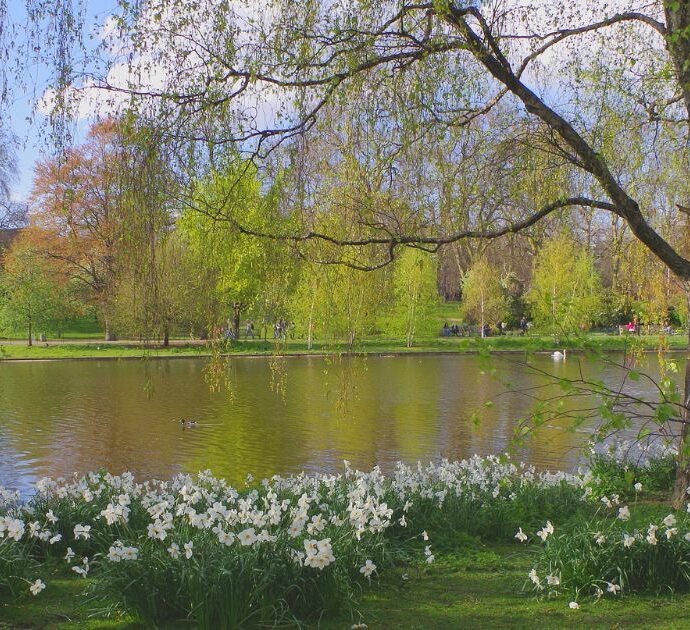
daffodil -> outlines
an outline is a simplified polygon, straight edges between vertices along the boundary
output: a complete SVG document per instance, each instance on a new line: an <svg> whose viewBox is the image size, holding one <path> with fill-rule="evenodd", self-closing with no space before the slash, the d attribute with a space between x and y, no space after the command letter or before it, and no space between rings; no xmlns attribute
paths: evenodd
<svg viewBox="0 0 690 630"><path fill-rule="evenodd" d="M668 514L663 520L663 524L667 527L673 527L676 523L677 522L676 517L672 514Z"/></svg>
<svg viewBox="0 0 690 630"><path fill-rule="evenodd" d="M89 525L76 524L73 531L75 540L83 539L86 540L90 538L90 534L91 526Z"/></svg>
<svg viewBox="0 0 690 630"><path fill-rule="evenodd" d="M257 538L254 528L249 528L242 531L237 534L237 538L242 546L250 546L256 542Z"/></svg>
<svg viewBox="0 0 690 630"><path fill-rule="evenodd" d="M187 559L191 559L193 555L193 541L189 541L189 542L184 543L184 554Z"/></svg>

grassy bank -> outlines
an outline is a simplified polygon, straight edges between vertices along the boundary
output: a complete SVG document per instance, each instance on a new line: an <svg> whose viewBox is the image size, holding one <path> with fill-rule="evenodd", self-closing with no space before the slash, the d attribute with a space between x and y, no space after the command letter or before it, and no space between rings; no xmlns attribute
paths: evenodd
<svg viewBox="0 0 690 630"><path fill-rule="evenodd" d="M331 630L347 628L356 623L366 623L370 628L405 629L510 628L576 628L599 627L680 629L688 627L690 595L630 596L581 604L580 611L569 610L563 597L550 600L538 600L521 590L532 565L534 552L513 544L484 544L471 538L459 539L438 555L433 565L398 565L365 591L354 614L331 614L306 626ZM7 598L0 603L0 628L116 628L122 630L142 629L148 627L129 616L93 614L88 605L88 591L92 581L69 576L63 569L55 567L56 576L50 580L50 586L38 598L28 596L17 602ZM193 627L190 623L180 622L165 627L178 628Z"/></svg>
<svg viewBox="0 0 690 630"><path fill-rule="evenodd" d="M434 337L418 338L412 348L406 348L403 338L379 337L366 337L353 346L317 343L309 350L304 340L294 339L278 344L270 340L251 339L223 345L222 352L235 355L256 355L287 354L303 355L339 352L374 353L418 353L451 352L469 353L485 351L504 352L550 352L567 348L575 350L625 351L634 343L638 349L657 350L662 340L657 336L646 336L633 339L625 336L594 334L582 338L556 341L550 336L524 336L512 335L488 338ZM37 343L33 346L16 343L0 343L0 359L131 358L178 356L207 356L212 352L209 344L197 341L174 340L171 346L166 348L157 343L144 343L125 341L115 343L95 342L83 342L75 343L56 341ZM681 350L687 348L687 335L674 335L663 340L670 349Z"/></svg>

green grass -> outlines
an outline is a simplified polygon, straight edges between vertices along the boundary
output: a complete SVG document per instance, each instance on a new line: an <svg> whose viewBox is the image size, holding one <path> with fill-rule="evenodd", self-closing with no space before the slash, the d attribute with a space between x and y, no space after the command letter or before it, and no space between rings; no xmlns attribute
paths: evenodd
<svg viewBox="0 0 690 630"><path fill-rule="evenodd" d="M60 330L46 331L50 339L78 340L79 339L100 339L104 337L103 329L97 319L92 316L85 316L71 319L63 325ZM0 339L24 340L26 337L26 330L0 330ZM44 331L35 331L36 335Z"/></svg>
<svg viewBox="0 0 690 630"><path fill-rule="evenodd" d="M405 348L404 339L380 336L363 338L353 349L346 345L315 343L310 352L304 340L292 339L277 346L272 340L243 340L225 347L223 351L229 354L269 355L276 352L288 354L316 354L337 352L382 353L462 352L467 353L486 351L501 352L548 352L568 347L572 349L581 349L585 346L582 340L563 341L555 342L551 336L507 336L486 338L428 337L417 339L413 348ZM162 348L159 344L130 342L111 344L100 342L87 342L77 343L61 342L37 343L32 347L22 344L3 344L0 340L0 359L122 358L134 358L170 356L208 356L212 351L207 344L199 342L192 344L180 341L168 348ZM586 345L590 348L605 351L623 351L631 341L623 336L595 334L587 336ZM636 339L644 350L657 350L661 339L655 335ZM666 339L671 349L686 349L688 342L687 336L677 335Z"/></svg>
<svg viewBox="0 0 690 630"><path fill-rule="evenodd" d="M688 597L625 597L618 601L609 600L581 604L581 610L569 610L567 596L540 601L522 592L522 586L531 567L531 553L514 545L481 547L476 544L439 558L432 567L410 571L403 566L382 580L380 587L367 593L360 608L363 622L374 628L432 628L439 629L478 628L648 627L667 628L685 628L688 624ZM334 622L322 625L326 628L345 627ZM402 581L402 573L408 573L410 579Z"/></svg>
<svg viewBox="0 0 690 630"><path fill-rule="evenodd" d="M535 555L529 548L514 544L486 545L475 539L459 538L451 549L439 553L433 565L401 565L385 571L381 581L373 580L371 588L365 590L360 603L352 615L343 613L313 621L310 627L331 630L349 628L352 623L364 622L371 628L408 629L511 628L615 627L620 628L687 628L690 621L690 596L625 596L619 599L580 601L581 609L574 612L568 608L569 597L539 600L521 590ZM89 582L80 578L52 577L46 590L37 597L28 596L16 601L0 600L0 628L113 628L131 630L145 627L132 617L115 615L110 618L91 612L83 594ZM170 627L183 628L192 626L181 622Z"/></svg>
<svg viewBox="0 0 690 630"><path fill-rule="evenodd" d="M264 340L258 338L230 345L224 351L233 354L272 354L276 352L291 354L315 354L336 352L383 353L456 352L479 352L485 350L500 352L544 352L557 350L582 348L585 344L592 349L604 351L621 351L629 347L632 340L642 350L658 350L660 342L660 336L631 337L590 332L584 338L556 341L550 336L534 334L523 337L513 330L509 335L485 338L441 337L440 333L444 323L461 323L460 302L441 302L436 304L420 326L412 348L406 348L404 336L395 336L384 332L359 339L354 350L347 345L324 344L317 340L310 352L304 339L289 339L278 348L272 339ZM57 339L55 333L48 336L48 343L35 342L34 346L3 343L4 337L0 334L0 359L118 358L136 358L166 356L208 356L211 352L210 347L202 342L189 342L188 337L172 335L174 346L163 349L158 342L141 343L135 340L111 344L102 342L103 332L97 320L92 315L69 321ZM687 349L688 335L674 335L664 339L670 349ZM381 317L377 323L377 329L383 331L395 329L392 317ZM7 339L22 341L22 332L7 333Z"/></svg>

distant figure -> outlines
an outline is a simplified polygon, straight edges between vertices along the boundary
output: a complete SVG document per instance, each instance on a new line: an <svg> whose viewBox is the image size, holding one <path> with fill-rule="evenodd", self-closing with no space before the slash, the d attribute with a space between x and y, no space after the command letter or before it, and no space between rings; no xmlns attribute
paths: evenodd
<svg viewBox="0 0 690 630"><path fill-rule="evenodd" d="M522 335L525 335L527 331L528 326L527 325L527 321L526 317L523 316L520 321L519 326Z"/></svg>
<svg viewBox="0 0 690 630"><path fill-rule="evenodd" d="M636 314L633 318L633 325L634 333L639 336L640 334L640 323L638 318Z"/></svg>
<svg viewBox="0 0 690 630"><path fill-rule="evenodd" d="M451 330L446 321L443 326L442 332L442 336L446 337L450 336L451 332Z"/></svg>
<svg viewBox="0 0 690 630"><path fill-rule="evenodd" d="M501 335L504 335L506 333L507 329L507 323L503 321L500 324L500 329Z"/></svg>
<svg viewBox="0 0 690 630"><path fill-rule="evenodd" d="M634 334L635 332L635 325L632 321L628 323L627 328L628 332Z"/></svg>
<svg viewBox="0 0 690 630"><path fill-rule="evenodd" d="M488 323L485 323L483 329L483 337L490 337L491 333L491 331L490 327Z"/></svg>
<svg viewBox="0 0 690 630"><path fill-rule="evenodd" d="M287 326L287 322L281 318L274 326L274 339L279 339L284 341L286 340Z"/></svg>
<svg viewBox="0 0 690 630"><path fill-rule="evenodd" d="M254 338L254 326L252 321L251 320L247 322L246 326L245 335L245 339L247 339L250 335L253 340Z"/></svg>

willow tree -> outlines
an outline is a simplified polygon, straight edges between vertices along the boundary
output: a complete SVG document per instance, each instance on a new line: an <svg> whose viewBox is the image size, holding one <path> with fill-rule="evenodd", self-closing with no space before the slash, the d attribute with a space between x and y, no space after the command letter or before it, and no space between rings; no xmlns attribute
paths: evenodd
<svg viewBox="0 0 690 630"><path fill-rule="evenodd" d="M679 150L686 152L690 107L690 2L686 0L626 1L603 3L528 2L440 0L416 2L412 0L272 0L254 12L239 3L189 3L184 0L161 0L155 3L120 3L115 32L121 41L104 49L128 52L120 58L108 57L100 70L90 63L88 84L117 97L168 131L175 142L205 142L210 147L233 142L257 158L297 145L329 108L350 99L352 110L365 98L375 100L381 119L389 124L389 140L394 143L425 143L427 129L472 124L501 104L517 112L514 122L500 129L508 141L538 136L540 145L577 176L542 205L495 217L488 225L458 230L441 227L430 233L427 221L362 211L360 233L354 238L317 231L307 217L292 231L256 229L234 216L235 229L261 236L291 240L298 246L317 239L344 248L372 247L378 259L367 264L368 268L390 263L402 246L411 244L433 250L468 237L491 239L527 229L554 212L575 208L594 208L620 218L630 230L683 284L690 282L690 259L659 232L650 209L624 172L615 172L612 156L604 150L599 118L591 111L614 84L628 97L631 125L664 125L673 128ZM677 406L683 442L679 490L690 484L687 441L690 416L690 363L683 400ZM70 64L61 62L56 105L69 103L74 94L68 85ZM70 3L54 3L61 8L47 10L67 30L74 23L62 18ZM53 7L47 0L26 0L31 7ZM605 60L596 73L589 72L593 61ZM61 52L68 38L54 42ZM42 20L47 12L32 12ZM396 117L407 124L390 124ZM649 169L659 168L649 159Z"/></svg>
<svg viewBox="0 0 690 630"><path fill-rule="evenodd" d="M217 301L226 310L231 326L234 339L239 339L241 318L253 307L261 302L266 293L274 289L275 280L285 271L287 252L283 243L266 244L258 238L236 229L234 218L239 214L255 230L279 229L284 220L278 213L273 192L265 193L254 165L230 157L217 170L212 172L196 186L195 195L190 207L178 221L178 226L188 243L199 269L208 271L215 280L214 292ZM209 322L215 326L223 325L222 320Z"/></svg>
<svg viewBox="0 0 690 630"><path fill-rule="evenodd" d="M602 310L602 298L601 281L590 252L578 246L569 235L563 234L545 243L536 258L531 288L527 297L535 324L541 329L557 338L589 329Z"/></svg>
<svg viewBox="0 0 690 630"><path fill-rule="evenodd" d="M480 324L480 336L485 337L485 327L489 322L494 323L501 322L508 312L508 304L505 290L502 285L499 271L484 258L480 258L464 275L462 285L462 300L461 311L465 318L469 318Z"/></svg>
<svg viewBox="0 0 690 630"><path fill-rule="evenodd" d="M393 289L395 300L394 311L396 327L404 334L407 348L412 347L415 337L418 333L420 327L431 312L434 305L439 302L437 286L437 260L423 251L408 249L395 261L393 271Z"/></svg>

